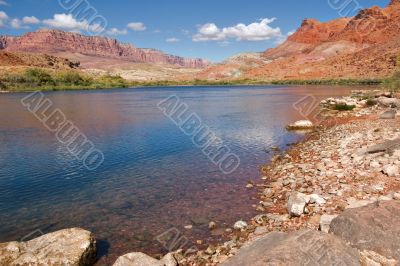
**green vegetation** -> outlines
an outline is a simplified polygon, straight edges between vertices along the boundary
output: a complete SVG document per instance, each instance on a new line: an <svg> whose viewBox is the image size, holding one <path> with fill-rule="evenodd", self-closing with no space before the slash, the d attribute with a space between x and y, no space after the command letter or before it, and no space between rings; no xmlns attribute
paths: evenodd
<svg viewBox="0 0 400 266"><path fill-rule="evenodd" d="M341 79L337 80L333 79L319 80L281 80L277 81L267 80L244 79L236 80L199 80L199 79L183 81L170 81L172 80L142 82L128 81L119 76L105 75L96 77L77 71L72 70L68 71L55 71L38 68L29 68L24 72L13 74L0 74L0 90L15 92L39 90L45 91L50 90L96 89L113 88L139 87L160 86L224 86L247 85L365 85L378 85L382 83L382 80L374 79L365 79L361 80L351 79ZM400 75L396 77L399 82Z"/></svg>
<svg viewBox="0 0 400 266"><path fill-rule="evenodd" d="M371 106L375 106L377 103L378 102L374 99L367 99L366 104L366 105L370 107Z"/></svg>
<svg viewBox="0 0 400 266"><path fill-rule="evenodd" d="M400 55L399 55L396 62L397 71L389 78L385 80L384 80L383 84L385 88L389 90L392 94L399 92L400 88Z"/></svg>
<svg viewBox="0 0 400 266"><path fill-rule="evenodd" d="M38 68L29 68L25 72L16 74L7 74L0 76L0 89L2 90L14 92L18 91L49 90L62 90L85 89L114 88L118 87L123 88L131 85L121 77L117 76L107 75L99 77L92 77L77 71L70 71L54 72Z"/></svg>
<svg viewBox="0 0 400 266"><path fill-rule="evenodd" d="M343 111L350 111L352 110L357 106L353 105L341 104L337 104L334 106L334 110Z"/></svg>
<svg viewBox="0 0 400 266"><path fill-rule="evenodd" d="M162 81L158 81L139 83L135 83L139 86L193 86L210 85L214 86L239 85L355 85L374 86L382 84L382 80L376 79L338 79L316 80L255 80L251 79L229 80L202 80L196 79L189 81L170 81L166 80Z"/></svg>

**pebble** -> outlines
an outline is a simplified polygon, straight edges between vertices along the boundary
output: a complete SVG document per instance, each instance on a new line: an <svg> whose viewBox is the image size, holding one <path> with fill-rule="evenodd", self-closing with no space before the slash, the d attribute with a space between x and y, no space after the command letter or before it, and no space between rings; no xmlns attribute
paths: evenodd
<svg viewBox="0 0 400 266"><path fill-rule="evenodd" d="M209 229L212 230L216 228L217 226L217 224L215 222L211 221L208 226Z"/></svg>

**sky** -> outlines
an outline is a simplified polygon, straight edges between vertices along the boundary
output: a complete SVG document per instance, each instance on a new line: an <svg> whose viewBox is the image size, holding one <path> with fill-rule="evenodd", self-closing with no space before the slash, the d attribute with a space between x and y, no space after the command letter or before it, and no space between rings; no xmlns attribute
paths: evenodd
<svg viewBox="0 0 400 266"><path fill-rule="evenodd" d="M81 33L85 35L103 35L142 48L153 48L161 50L167 53L187 57L198 57L207 59L213 62L219 62L233 55L245 52L259 52L275 46L283 41L300 26L301 22L304 18L315 18L321 21L327 21L339 17L356 15L358 9L377 5L382 7L388 4L390 0L236 0L96 0L0 0L0 35L17 35L43 28L52 28Z"/></svg>

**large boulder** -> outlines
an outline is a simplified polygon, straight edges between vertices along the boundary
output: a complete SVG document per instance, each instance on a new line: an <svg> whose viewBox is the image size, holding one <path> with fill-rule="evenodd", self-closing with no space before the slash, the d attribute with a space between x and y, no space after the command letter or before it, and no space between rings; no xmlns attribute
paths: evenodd
<svg viewBox="0 0 400 266"><path fill-rule="evenodd" d="M399 108L400 106L400 99L395 98L391 98L381 97L379 98L378 99L378 103L383 106L386 107L394 107Z"/></svg>
<svg viewBox="0 0 400 266"><path fill-rule="evenodd" d="M292 233L273 232L252 241L246 244L239 250L237 254L221 265L224 266L237 266L250 265L254 266L277 265L329 265L359 265L360 256L357 250L346 245L346 243L333 235L313 230L303 230Z"/></svg>
<svg viewBox="0 0 400 266"><path fill-rule="evenodd" d="M113 266L176 266L177 262L172 253L169 253L166 255L160 260L158 260L140 252L132 252L134 253L129 253L122 256L117 259Z"/></svg>
<svg viewBox="0 0 400 266"><path fill-rule="evenodd" d="M391 258L400 261L400 250L399 246L400 240L400 202L396 201L387 201L374 203L367 206L355 209L350 209L345 211L335 219L332 222L330 226L330 232L348 242L352 246L362 251L372 251L386 258Z"/></svg>
<svg viewBox="0 0 400 266"><path fill-rule="evenodd" d="M91 232L78 228L70 228L51 233L42 236L26 242L10 242L0 244L0 265L27 265L32 266L47 265L51 266L59 265L78 266L93 265L96 258L96 242Z"/></svg>
<svg viewBox="0 0 400 266"><path fill-rule="evenodd" d="M290 124L286 127L288 131L289 130L303 130L312 129L314 126L312 122L308 120L300 120L295 122L291 124Z"/></svg>

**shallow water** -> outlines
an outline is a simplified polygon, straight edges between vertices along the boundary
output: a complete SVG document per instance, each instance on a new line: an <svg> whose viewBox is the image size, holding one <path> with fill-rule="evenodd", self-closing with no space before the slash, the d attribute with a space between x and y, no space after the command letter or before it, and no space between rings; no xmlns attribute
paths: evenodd
<svg viewBox="0 0 400 266"><path fill-rule="evenodd" d="M315 101L331 96L347 94L353 88L322 86L296 87L262 86L252 87L242 86L238 87L179 87L63 92L50 92L45 94L105 155L104 163L94 171L87 170L67 150L19 101L27 94L0 94L0 242L25 239L45 233L68 227L81 227L92 231L98 239L100 264L112 264L116 257L128 252L141 251L151 254L165 253L169 250L154 238L171 228L176 228L184 238L190 240L183 248L188 248L198 239L204 239L206 244L222 238L217 231L211 234L207 227L208 221L214 221L221 227L228 227L240 219L249 219L257 213L250 206L257 203L255 190L247 190L245 186L249 180L259 181L259 167L267 162L272 153L266 153L273 146L285 148L287 144L300 140L302 135L285 132L284 125L305 117L292 105L306 95L315 97ZM158 102L172 95L177 95L223 142L234 153L240 158L240 165L233 173L226 175L204 155L181 130L157 108ZM193 224L193 229L187 231L183 226ZM308 114L309 105L301 109Z"/></svg>

